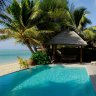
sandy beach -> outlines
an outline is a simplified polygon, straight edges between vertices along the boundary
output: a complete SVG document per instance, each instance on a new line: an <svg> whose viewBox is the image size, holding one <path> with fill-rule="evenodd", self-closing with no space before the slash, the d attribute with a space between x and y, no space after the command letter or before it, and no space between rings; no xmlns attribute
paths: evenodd
<svg viewBox="0 0 96 96"><path fill-rule="evenodd" d="M15 63L3 65L0 65L0 76L2 76L13 72L18 71L20 70L20 66L19 66L18 62L15 62Z"/></svg>

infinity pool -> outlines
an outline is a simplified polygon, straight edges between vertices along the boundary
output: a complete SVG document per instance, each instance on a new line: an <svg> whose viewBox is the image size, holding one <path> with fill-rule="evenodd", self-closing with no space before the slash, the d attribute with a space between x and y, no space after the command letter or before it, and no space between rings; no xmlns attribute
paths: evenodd
<svg viewBox="0 0 96 96"><path fill-rule="evenodd" d="M60 66L51 67L47 66L39 66L32 69L25 70L17 72L7 75L0 77L0 96L96 96L92 85L89 77L87 73L85 68L72 68Z"/></svg>

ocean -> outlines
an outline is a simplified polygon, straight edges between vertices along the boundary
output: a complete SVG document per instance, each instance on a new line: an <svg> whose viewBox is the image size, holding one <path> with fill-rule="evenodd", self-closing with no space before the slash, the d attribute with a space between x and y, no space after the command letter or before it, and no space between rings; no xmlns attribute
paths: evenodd
<svg viewBox="0 0 96 96"><path fill-rule="evenodd" d="M31 56L31 52L28 50L14 50L16 49L12 50L4 50L6 49L2 50L0 48L0 65L9 64L11 64L17 62L19 60L17 58L18 56L23 58L26 59L30 58Z"/></svg>

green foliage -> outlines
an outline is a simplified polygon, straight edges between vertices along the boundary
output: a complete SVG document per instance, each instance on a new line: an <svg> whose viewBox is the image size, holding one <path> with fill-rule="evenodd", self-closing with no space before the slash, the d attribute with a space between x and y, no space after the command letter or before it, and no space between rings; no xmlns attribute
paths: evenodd
<svg viewBox="0 0 96 96"><path fill-rule="evenodd" d="M88 40L89 42L89 40L93 40L94 39L96 35L94 34L96 33L91 30L86 29L86 30L83 31L83 34L84 38Z"/></svg>
<svg viewBox="0 0 96 96"><path fill-rule="evenodd" d="M0 35L0 40L4 40L9 39L9 36L7 35Z"/></svg>
<svg viewBox="0 0 96 96"><path fill-rule="evenodd" d="M72 10L68 9L70 10L67 10L66 15L67 18L65 20L65 26L67 26L67 27L72 29L76 31L76 32L80 32L80 31L84 30L84 27L85 29L87 24L91 24L91 21L85 16L89 14L89 13L86 8L82 7L79 7L81 8L77 8Z"/></svg>
<svg viewBox="0 0 96 96"><path fill-rule="evenodd" d="M36 53L32 54L32 58L30 59L34 60L37 65L45 64L49 64L50 62L48 55L44 52L38 51Z"/></svg>
<svg viewBox="0 0 96 96"><path fill-rule="evenodd" d="M20 68L28 68L29 66L27 62L27 60L24 60L20 57L18 57L19 65L20 63Z"/></svg>
<svg viewBox="0 0 96 96"><path fill-rule="evenodd" d="M40 3L40 7L43 13L42 15L41 22L40 21L38 26L42 31L42 29L45 30L51 30L55 32L60 32L62 27L63 22L64 24L65 12L65 8L66 10L68 6L67 5L67 0L44 0Z"/></svg>
<svg viewBox="0 0 96 96"><path fill-rule="evenodd" d="M5 25L4 27L8 28L10 30L9 34L8 32L5 38L5 35L1 36L1 40L7 39L7 36L11 38L15 38L17 42L24 44L29 48L32 53L34 53L34 51L32 48L33 45L40 45L41 43L45 43L51 38L60 32L67 29L73 29L77 32L83 29L86 25L90 23L90 21L91 20L87 19L86 14L88 14L88 11L87 13L86 8L77 8L73 10L73 8L71 8L72 10L69 9L68 3L67 1L69 0L18 0L14 0L9 4L10 5L6 7L6 11L2 14L1 12L0 15L0 23ZM18 9L18 13L17 11Z"/></svg>
<svg viewBox="0 0 96 96"><path fill-rule="evenodd" d="M3 33L6 34L6 38L5 39L5 35L2 35L0 38L1 38L0 40L8 39L7 38L7 36L11 38L15 38L18 43L20 43L24 44L29 48L31 52L34 52L31 47L34 45L38 45L38 41L37 36L38 31L37 29L35 30L34 28L39 21L40 15L38 14L41 14L41 11L39 7L39 0L38 3L32 0L23 0L17 1L19 0L13 0L12 3L11 3L6 7L6 11L4 13L0 13L0 24L3 24L5 28L9 29L11 31L7 33ZM18 9L18 13L17 11ZM11 36L8 36L9 35Z"/></svg>

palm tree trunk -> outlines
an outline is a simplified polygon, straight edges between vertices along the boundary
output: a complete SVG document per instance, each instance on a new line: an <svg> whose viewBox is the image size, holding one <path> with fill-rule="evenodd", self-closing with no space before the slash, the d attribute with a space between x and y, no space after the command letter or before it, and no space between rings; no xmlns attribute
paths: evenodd
<svg viewBox="0 0 96 96"><path fill-rule="evenodd" d="M41 46L42 51L46 52L46 47L45 49L44 44L40 43L40 48Z"/></svg>
<svg viewBox="0 0 96 96"><path fill-rule="evenodd" d="M33 44L32 49L34 49L35 52L37 52L37 49L35 45L34 46Z"/></svg>
<svg viewBox="0 0 96 96"><path fill-rule="evenodd" d="M33 49L31 48L30 44L26 43L26 44L29 49L31 53L34 53Z"/></svg>

